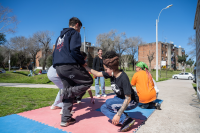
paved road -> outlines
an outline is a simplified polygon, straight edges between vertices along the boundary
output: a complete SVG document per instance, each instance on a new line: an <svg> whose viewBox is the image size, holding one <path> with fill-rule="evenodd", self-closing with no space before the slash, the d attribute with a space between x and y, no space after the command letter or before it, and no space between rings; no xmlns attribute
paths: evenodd
<svg viewBox="0 0 200 133"><path fill-rule="evenodd" d="M169 80L160 82L157 83L160 91L158 98L164 100L164 101L161 106L162 110L156 110L150 117L143 126L139 129L137 133L200 133L200 109L190 106L191 103L195 103L192 100L196 98L192 96L195 92L192 86L192 80L178 80L173 79ZM0 83L0 86L22 87L32 87L43 88L41 87L48 88L58 88L54 85L35 84L7 83ZM106 87L107 90L112 88ZM91 88L94 89L94 87Z"/></svg>
<svg viewBox="0 0 200 133"><path fill-rule="evenodd" d="M55 85L43 84L34 84L20 83L0 83L0 86L15 87L23 87L38 88L53 88L57 89L59 88ZM111 90L111 87L106 87L106 90ZM92 88L90 89L95 90L95 87L93 86L90 87Z"/></svg>

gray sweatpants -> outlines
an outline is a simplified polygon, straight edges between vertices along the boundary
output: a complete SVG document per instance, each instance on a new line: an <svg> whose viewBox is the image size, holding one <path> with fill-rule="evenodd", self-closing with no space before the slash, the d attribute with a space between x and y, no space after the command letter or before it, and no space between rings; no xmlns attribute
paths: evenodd
<svg viewBox="0 0 200 133"><path fill-rule="evenodd" d="M63 88L63 84L61 80L58 76L55 68L52 67L54 66L51 66L48 71L47 74L47 75L50 81L51 80L59 89L59 91L57 95L53 105L56 106L61 107L62 109L63 105L62 100L61 89Z"/></svg>

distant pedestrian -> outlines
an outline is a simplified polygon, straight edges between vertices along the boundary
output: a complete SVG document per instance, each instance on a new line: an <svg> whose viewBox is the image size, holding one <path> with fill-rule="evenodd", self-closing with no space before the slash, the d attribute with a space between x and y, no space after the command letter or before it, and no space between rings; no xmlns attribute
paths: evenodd
<svg viewBox="0 0 200 133"><path fill-rule="evenodd" d="M31 62L28 67L30 74L29 72L28 76L32 76L33 72L33 69L32 62Z"/></svg>
<svg viewBox="0 0 200 133"><path fill-rule="evenodd" d="M84 58L80 52L81 42L80 30L82 26L81 22L78 18L74 17L69 20L69 28L64 28L62 31L55 44L55 49L53 55L53 67L56 68L56 71L61 80L63 84L63 112L60 125L65 127L76 122L76 121L73 117L72 119L71 111L73 107L73 102L75 97L85 92L91 86L93 82L93 78L91 76L85 69L83 66L86 65L85 62Z"/></svg>
<svg viewBox="0 0 200 133"><path fill-rule="evenodd" d="M92 68L97 71L100 72L104 71L102 56L103 52L102 53L102 49L98 49L98 56L96 56L93 60L93 64ZM101 92L102 96L106 97L107 96L105 92L105 82L104 77L95 77L95 94L99 99L100 95L99 85L99 81L100 79L101 88Z"/></svg>
<svg viewBox="0 0 200 133"><path fill-rule="evenodd" d="M41 68L38 74L38 75L42 74L42 71Z"/></svg>

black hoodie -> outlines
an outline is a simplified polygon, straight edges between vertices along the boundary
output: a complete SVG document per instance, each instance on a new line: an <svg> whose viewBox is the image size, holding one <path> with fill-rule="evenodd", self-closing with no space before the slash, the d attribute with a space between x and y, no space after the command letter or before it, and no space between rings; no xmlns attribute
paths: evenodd
<svg viewBox="0 0 200 133"><path fill-rule="evenodd" d="M78 32L73 28L64 28L61 32L61 33L57 40L55 44L55 47L53 55L53 67L60 65L71 64L78 64L82 65L85 64L84 58L80 52L81 42L81 37L79 32Z"/></svg>

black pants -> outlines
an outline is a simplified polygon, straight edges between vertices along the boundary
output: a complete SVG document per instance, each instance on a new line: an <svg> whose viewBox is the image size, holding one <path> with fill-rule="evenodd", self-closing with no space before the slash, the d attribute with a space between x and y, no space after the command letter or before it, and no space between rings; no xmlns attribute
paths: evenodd
<svg viewBox="0 0 200 133"><path fill-rule="evenodd" d="M71 120L71 115L70 113L73 107L73 103L74 97L75 97L82 94L83 93L85 93L87 89L89 89L93 83L93 79L89 73L87 72L85 68L77 64L78 65L68 65L56 66L56 70L58 75L63 83L63 109L62 122L67 122L70 118Z"/></svg>

